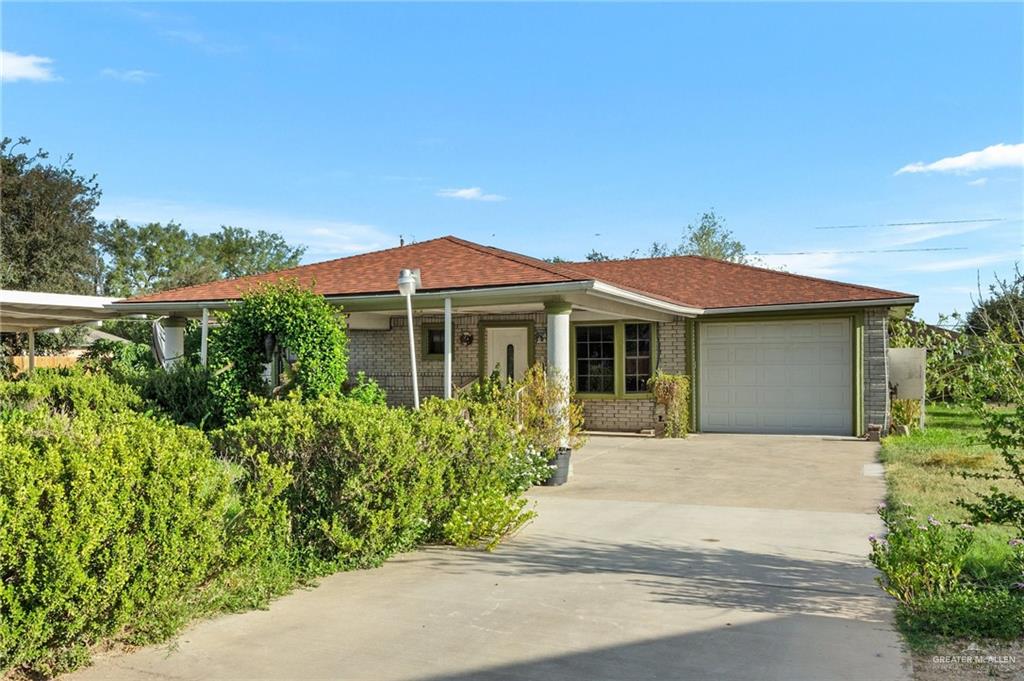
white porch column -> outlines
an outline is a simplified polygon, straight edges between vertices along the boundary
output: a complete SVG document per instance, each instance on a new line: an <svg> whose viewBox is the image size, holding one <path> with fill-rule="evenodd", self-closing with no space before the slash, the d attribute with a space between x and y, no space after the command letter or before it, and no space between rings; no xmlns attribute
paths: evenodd
<svg viewBox="0 0 1024 681"><path fill-rule="evenodd" d="M164 331L164 345L163 349L165 365L165 369L172 366L184 357L184 340L186 321L184 318L172 317L162 321L161 326Z"/></svg>
<svg viewBox="0 0 1024 681"><path fill-rule="evenodd" d="M31 375L34 373L35 365L35 334L34 329L29 329L28 334L28 374Z"/></svg>
<svg viewBox="0 0 1024 681"><path fill-rule="evenodd" d="M450 296L444 299L444 368L443 372L444 376L444 399L451 399L452 395L452 305Z"/></svg>
<svg viewBox="0 0 1024 681"><path fill-rule="evenodd" d="M203 308L202 313L201 340L201 344L200 357L202 366L207 366L208 352L209 313L208 308Z"/></svg>
<svg viewBox="0 0 1024 681"><path fill-rule="evenodd" d="M570 321L571 303L558 302L544 304L547 315L547 374L562 382L568 392L570 377ZM568 404L563 404L560 409L564 425L561 447L568 447Z"/></svg>

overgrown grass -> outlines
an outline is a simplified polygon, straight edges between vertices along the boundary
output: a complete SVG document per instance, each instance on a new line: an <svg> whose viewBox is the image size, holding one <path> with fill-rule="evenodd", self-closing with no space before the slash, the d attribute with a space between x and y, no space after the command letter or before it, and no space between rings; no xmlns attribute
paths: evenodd
<svg viewBox="0 0 1024 681"><path fill-rule="evenodd" d="M955 503L958 498L973 499L974 493L987 491L994 483L988 480L962 478L960 472L983 473L1001 470L1002 459L980 440L980 421L964 405L934 404L927 407L927 427L922 431L914 431L910 435L884 438L880 457L885 466L888 485L888 500L894 504L910 504L922 517L931 514L940 519L958 522L966 520L968 514ZM984 532L1005 535L1009 529L989 527L980 529ZM1010 484L998 483L997 487L1009 490Z"/></svg>
<svg viewBox="0 0 1024 681"><path fill-rule="evenodd" d="M948 526L968 521L968 513L956 504L957 499L973 499L976 493L988 491L993 485L1010 492L1010 483L962 477L961 473L987 473L999 471L1004 466L1001 457L981 441L981 423L965 405L935 404L927 408L927 429L904 436L887 437L882 442L881 459L885 465L888 485L888 505L892 508L906 507L922 523L929 515ZM1011 527L984 525L972 530L973 537L963 563L962 580L969 588L899 603L897 621L910 646L917 650L926 650L945 640L956 639L1012 638L1024 632L1024 611L1019 594L1006 586L1022 580L1013 549L1008 543L1016 534Z"/></svg>

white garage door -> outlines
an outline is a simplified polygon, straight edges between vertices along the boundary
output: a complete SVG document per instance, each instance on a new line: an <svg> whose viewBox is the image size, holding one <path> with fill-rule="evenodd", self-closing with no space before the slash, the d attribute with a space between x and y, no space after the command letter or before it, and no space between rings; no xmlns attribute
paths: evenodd
<svg viewBox="0 0 1024 681"><path fill-rule="evenodd" d="M715 323L700 324L699 410L701 430L709 432L792 433L852 435L852 354L850 320L845 318L798 321Z"/></svg>

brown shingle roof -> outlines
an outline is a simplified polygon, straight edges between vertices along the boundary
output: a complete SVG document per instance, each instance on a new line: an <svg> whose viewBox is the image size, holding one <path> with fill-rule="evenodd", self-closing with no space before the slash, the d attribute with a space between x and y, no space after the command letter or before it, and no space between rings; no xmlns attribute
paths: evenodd
<svg viewBox="0 0 1024 681"><path fill-rule="evenodd" d="M589 276L548 262L490 247L480 245L450 236L429 241L262 274L180 288L131 298L124 302L187 302L237 299L241 294L259 284L286 279L296 279L304 286L313 285L314 291L325 296L386 293L397 293L397 276L402 268L420 268L422 280L420 291L441 290L588 280Z"/></svg>
<svg viewBox="0 0 1024 681"><path fill-rule="evenodd" d="M131 298L123 302L193 302L237 299L241 294L259 284L294 278L325 296L396 293L398 272L404 268L421 269L421 291L428 291L597 280L685 306L704 309L828 302L864 303L874 300L914 297L909 294L786 273L695 256L556 264L449 236L424 242L268 273L170 290Z"/></svg>
<svg viewBox="0 0 1024 681"><path fill-rule="evenodd" d="M875 300L916 297L911 294L805 276L696 256L673 256L660 258L571 263L567 267L606 282L669 298L681 304L705 309L815 303L846 302L859 303Z"/></svg>

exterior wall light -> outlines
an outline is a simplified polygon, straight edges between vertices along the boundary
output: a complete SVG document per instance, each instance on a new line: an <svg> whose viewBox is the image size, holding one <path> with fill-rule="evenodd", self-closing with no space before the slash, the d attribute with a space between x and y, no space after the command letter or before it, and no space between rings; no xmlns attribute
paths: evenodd
<svg viewBox="0 0 1024 681"><path fill-rule="evenodd" d="M397 281L399 293L406 297L407 309L407 318L409 341L414 408L418 410L420 404L419 399L418 380L416 364L415 341L411 300L420 282L420 270L402 269Z"/></svg>

